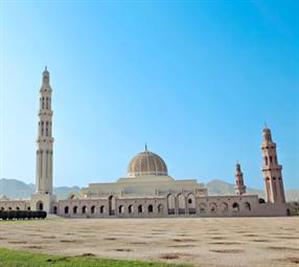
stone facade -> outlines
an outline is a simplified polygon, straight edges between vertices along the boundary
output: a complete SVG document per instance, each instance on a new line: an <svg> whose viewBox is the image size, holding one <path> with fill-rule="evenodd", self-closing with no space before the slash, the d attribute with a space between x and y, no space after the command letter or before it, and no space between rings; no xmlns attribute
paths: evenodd
<svg viewBox="0 0 299 267"><path fill-rule="evenodd" d="M267 199L267 202L260 200L257 195L246 194L246 188L240 164L237 164L235 173L236 181L236 195L224 196L209 196L206 187L194 179L177 180L168 175L168 170L165 161L158 155L148 150L146 146L144 151L136 155L129 163L127 176L120 178L114 183L92 183L87 188L83 188L78 196L72 194L68 199L57 201L53 191L53 152L52 121L51 97L50 76L46 68L43 74L42 86L40 90L40 104L38 130L36 176L36 193L28 200L9 200L4 197L0 199L0 210L12 210L16 209L25 210L42 210L68 218L130 218L173 217L187 216L194 217L225 217L248 216L282 216L287 215L287 207L285 200L283 183L281 171L283 167L278 164L276 149L276 145L272 140L271 131L267 127L263 131L262 149L264 164L262 171L264 176Z"/></svg>
<svg viewBox="0 0 299 267"><path fill-rule="evenodd" d="M171 194L165 197L129 198L120 198L113 196L107 198L87 199L78 199L62 200L53 204L57 214L64 217L75 218L130 218L163 217L215 217L274 216L282 216L287 215L286 205L282 204L260 203L257 195L238 196L234 195L228 196L218 196L196 197L192 194L185 194L173 195Z"/></svg>

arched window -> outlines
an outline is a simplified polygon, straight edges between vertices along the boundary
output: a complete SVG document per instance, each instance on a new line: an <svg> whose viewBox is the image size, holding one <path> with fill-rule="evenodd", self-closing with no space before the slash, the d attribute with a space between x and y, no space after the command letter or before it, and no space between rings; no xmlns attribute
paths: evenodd
<svg viewBox="0 0 299 267"><path fill-rule="evenodd" d="M159 214L162 214L163 212L163 205L161 204L159 204L157 208Z"/></svg>
<svg viewBox="0 0 299 267"><path fill-rule="evenodd" d="M0 207L2 208L0 210L3 211L4 211L4 207Z"/></svg>
<svg viewBox="0 0 299 267"><path fill-rule="evenodd" d="M49 123L50 122L46 121L46 135L47 137L49 132L48 131L48 127Z"/></svg>
<svg viewBox="0 0 299 267"><path fill-rule="evenodd" d="M118 212L119 210L119 214L123 214L124 212L124 206L122 205L120 205L119 208Z"/></svg>
<svg viewBox="0 0 299 267"><path fill-rule="evenodd" d="M133 213L133 205L129 205L128 208L128 212L129 214Z"/></svg>
<svg viewBox="0 0 299 267"><path fill-rule="evenodd" d="M64 209L64 213L67 214L69 213L69 207L67 205Z"/></svg>
<svg viewBox="0 0 299 267"><path fill-rule="evenodd" d="M56 214L57 214L57 206L54 206L53 209L53 213Z"/></svg>
<svg viewBox="0 0 299 267"><path fill-rule="evenodd" d="M105 206L103 204L100 208L100 212L102 215L105 211Z"/></svg>
<svg viewBox="0 0 299 267"><path fill-rule="evenodd" d="M265 165L268 165L268 157L266 156L264 157L265 163Z"/></svg>
<svg viewBox="0 0 299 267"><path fill-rule="evenodd" d="M10 208L9 206L8 210L12 210L11 206Z"/></svg>
<svg viewBox="0 0 299 267"><path fill-rule="evenodd" d="M192 204L192 199L190 197L188 200L188 204Z"/></svg>
<svg viewBox="0 0 299 267"><path fill-rule="evenodd" d="M73 208L73 214L77 214L78 210L78 208L79 207L75 206Z"/></svg>
<svg viewBox="0 0 299 267"><path fill-rule="evenodd" d="M44 123L45 122L41 121L41 134L43 137L44 133Z"/></svg>
<svg viewBox="0 0 299 267"><path fill-rule="evenodd" d="M270 163L274 162L273 161L272 156L268 157L270 158Z"/></svg>
<svg viewBox="0 0 299 267"><path fill-rule="evenodd" d="M91 209L91 214L94 214L95 212L95 206L92 206Z"/></svg>
<svg viewBox="0 0 299 267"><path fill-rule="evenodd" d="M138 207L138 213L142 213L143 211L143 207L144 206L140 205Z"/></svg>
<svg viewBox="0 0 299 267"><path fill-rule="evenodd" d="M16 207L16 210L20 210L20 208L18 207Z"/></svg>
<svg viewBox="0 0 299 267"><path fill-rule="evenodd" d="M153 205L149 205L148 208L148 213L152 213L153 211Z"/></svg>
<svg viewBox="0 0 299 267"><path fill-rule="evenodd" d="M46 109L48 109L48 97L46 97Z"/></svg>
<svg viewBox="0 0 299 267"><path fill-rule="evenodd" d="M234 212L239 212L239 204L235 202L236 203L233 203L232 207Z"/></svg>
<svg viewBox="0 0 299 267"><path fill-rule="evenodd" d="M85 214L87 212L87 208L88 207L84 206L82 208L82 214Z"/></svg>
<svg viewBox="0 0 299 267"><path fill-rule="evenodd" d="M30 211L31 209L31 207L27 207L27 210Z"/></svg>
<svg viewBox="0 0 299 267"><path fill-rule="evenodd" d="M45 105L44 101L45 101L44 97L42 97L42 109L44 109Z"/></svg>

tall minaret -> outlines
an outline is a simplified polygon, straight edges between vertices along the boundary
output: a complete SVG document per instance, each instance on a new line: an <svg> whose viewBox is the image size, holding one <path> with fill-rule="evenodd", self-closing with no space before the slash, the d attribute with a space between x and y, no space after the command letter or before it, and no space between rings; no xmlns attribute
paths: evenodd
<svg viewBox="0 0 299 267"><path fill-rule="evenodd" d="M285 195L282 177L282 166L278 164L276 149L276 143L272 142L271 130L266 127L263 130L263 140L261 148L262 148L263 160L263 166L262 170L265 181L265 185L267 200L267 202L276 203L285 203Z"/></svg>
<svg viewBox="0 0 299 267"><path fill-rule="evenodd" d="M38 129L37 147L36 156L36 193L45 194L53 194L53 144L54 140L52 136L52 118L53 112L51 108L51 98L52 90L50 84L49 78L49 73L46 67L43 73L42 81L42 85L40 91L40 106L38 116L39 116Z"/></svg>
<svg viewBox="0 0 299 267"><path fill-rule="evenodd" d="M237 195L241 195L246 193L246 186L244 184L243 174L241 170L241 166L238 162L236 165L235 177L236 179L235 192Z"/></svg>

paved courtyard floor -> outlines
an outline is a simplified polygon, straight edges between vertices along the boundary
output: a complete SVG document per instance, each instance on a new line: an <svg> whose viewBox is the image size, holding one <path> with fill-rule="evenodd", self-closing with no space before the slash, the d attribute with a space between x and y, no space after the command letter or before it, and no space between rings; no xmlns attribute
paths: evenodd
<svg viewBox="0 0 299 267"><path fill-rule="evenodd" d="M9 222L0 222L0 247L19 249L37 252L46 252L51 254L68 255L81 255L86 254L109 258L138 259L160 261L165 261L169 263L189 263L195 266L255 266L266 267L299 266L299 217L278 217L276 218L184 218L162 219L73 219L51 218L44 221Z"/></svg>

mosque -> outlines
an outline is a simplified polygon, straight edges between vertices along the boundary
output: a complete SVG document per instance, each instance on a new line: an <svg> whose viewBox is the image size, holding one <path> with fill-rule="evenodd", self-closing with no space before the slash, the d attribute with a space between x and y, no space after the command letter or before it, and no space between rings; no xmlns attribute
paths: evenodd
<svg viewBox="0 0 299 267"><path fill-rule="evenodd" d="M266 201L259 199L258 195L247 194L240 163L236 165L235 176L235 195L209 196L205 185L194 180L178 180L169 175L166 163L160 156L148 150L146 145L144 150L132 158L128 166L127 175L111 183L91 183L87 188L83 188L79 195L71 194L67 199L58 201L53 192L53 147L54 139L52 135L52 120L53 112L51 106L52 89L50 85L50 74L46 67L43 73L39 99L40 107L38 114L39 119L36 158L36 192L32 195L30 200L11 200L4 196L0 200L0 210L44 210L51 214L69 218L136 218L159 217L178 217L182 216L195 217L280 216L288 215L282 176L282 167L278 162L276 150L276 143L272 141L271 131L267 127L263 129L263 139L261 147L263 158L263 164L262 171L264 179L266 195Z"/></svg>

